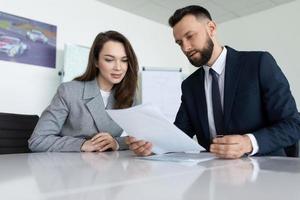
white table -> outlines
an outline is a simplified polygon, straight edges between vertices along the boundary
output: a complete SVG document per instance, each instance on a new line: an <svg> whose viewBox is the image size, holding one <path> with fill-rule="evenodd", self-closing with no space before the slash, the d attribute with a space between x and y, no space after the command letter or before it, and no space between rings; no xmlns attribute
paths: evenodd
<svg viewBox="0 0 300 200"><path fill-rule="evenodd" d="M0 155L0 200L7 200L87 200L91 199L100 200L154 200L158 199L175 200L228 200L300 200L300 159L272 157L246 158L235 160L223 160L219 159L202 162L195 165L190 165L183 163L152 161L138 159L129 151L121 152L93 153L41 153Z"/></svg>

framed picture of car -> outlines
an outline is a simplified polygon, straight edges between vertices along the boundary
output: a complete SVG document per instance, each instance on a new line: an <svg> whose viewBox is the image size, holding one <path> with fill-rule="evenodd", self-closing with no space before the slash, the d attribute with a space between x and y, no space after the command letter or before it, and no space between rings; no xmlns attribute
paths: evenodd
<svg viewBox="0 0 300 200"><path fill-rule="evenodd" d="M56 44L57 26L49 24L26 18L6 13L0 11L0 60L23 63L52 68L55 68L56 58Z"/></svg>

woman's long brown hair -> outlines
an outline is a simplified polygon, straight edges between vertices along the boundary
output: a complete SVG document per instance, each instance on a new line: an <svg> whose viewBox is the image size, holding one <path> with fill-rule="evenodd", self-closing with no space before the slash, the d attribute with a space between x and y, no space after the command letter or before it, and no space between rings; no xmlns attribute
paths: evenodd
<svg viewBox="0 0 300 200"><path fill-rule="evenodd" d="M74 80L81 81L90 81L95 79L99 74L99 69L95 66L99 58L99 54L101 51L105 43L109 41L114 41L122 43L124 46L128 61L128 68L126 73L124 77L121 82L113 86L115 102L114 107L116 109L127 108L132 106L134 99L135 94L137 87L138 67L138 63L137 58L133 49L130 43L127 38L120 33L115 31L109 31L103 32L98 34L95 39L89 53L89 58L87 68L83 75L75 78Z"/></svg>

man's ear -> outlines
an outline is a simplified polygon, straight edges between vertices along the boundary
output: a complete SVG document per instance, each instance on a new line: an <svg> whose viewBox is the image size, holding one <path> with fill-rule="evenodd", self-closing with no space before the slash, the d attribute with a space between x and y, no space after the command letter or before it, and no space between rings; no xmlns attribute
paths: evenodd
<svg viewBox="0 0 300 200"><path fill-rule="evenodd" d="M215 37L216 33L216 31L217 27L215 22L213 21L208 21L207 25L208 29L208 33L210 37Z"/></svg>

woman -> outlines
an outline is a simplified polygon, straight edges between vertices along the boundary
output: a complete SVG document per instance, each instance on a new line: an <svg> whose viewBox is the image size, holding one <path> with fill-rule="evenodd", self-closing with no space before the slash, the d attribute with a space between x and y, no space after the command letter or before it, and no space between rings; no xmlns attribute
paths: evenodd
<svg viewBox="0 0 300 200"><path fill-rule="evenodd" d="M51 103L42 114L32 135L29 141L29 148L33 151L82 151L91 152L95 151L118 150L127 149L124 139L121 135L123 131L106 113L105 109L118 109L132 107L137 86L138 63L136 56L132 47L128 40L121 34L115 31L108 31L103 33L98 34L94 41L89 54L89 59L87 68L84 74L74 79L74 81L61 84Z"/></svg>

